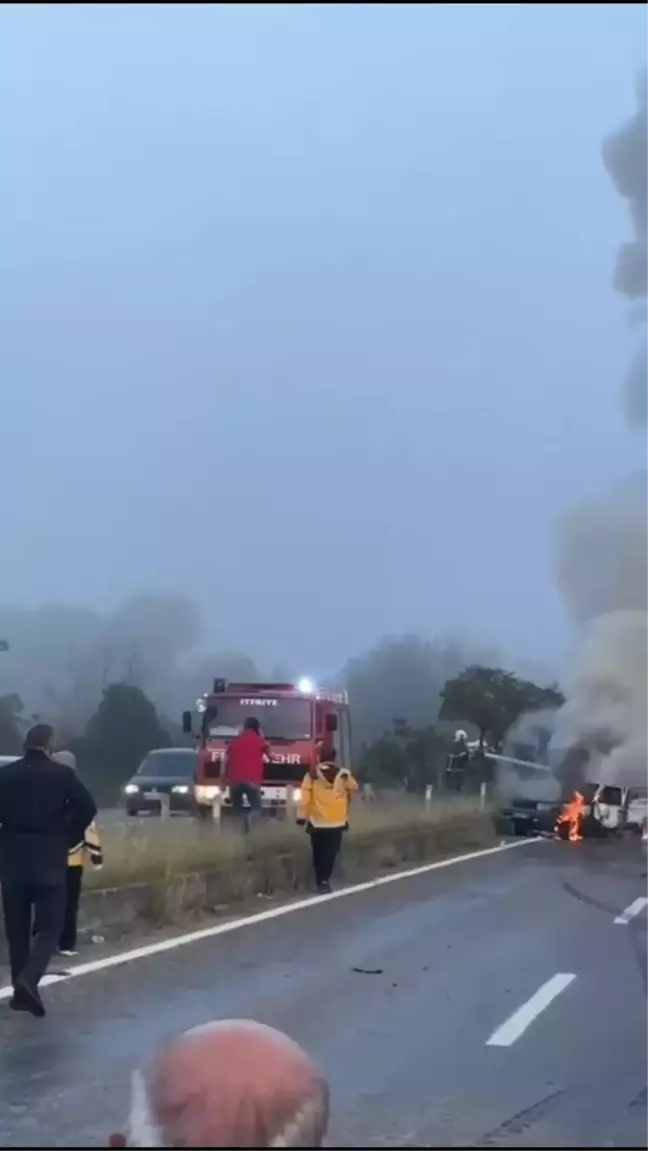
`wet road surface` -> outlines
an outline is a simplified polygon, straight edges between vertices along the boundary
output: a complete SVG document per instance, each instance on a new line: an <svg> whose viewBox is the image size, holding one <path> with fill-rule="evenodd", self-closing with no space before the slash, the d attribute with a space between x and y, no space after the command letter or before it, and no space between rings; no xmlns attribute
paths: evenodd
<svg viewBox="0 0 648 1151"><path fill-rule="evenodd" d="M47 988L48 1018L40 1022L14 1015L0 1002L0 1144L7 1146L101 1146L125 1118L130 1070L165 1036L216 1017L251 1016L284 1029L319 1059L331 1082L334 1112L329 1144L345 1146L646 1146L646 908L623 923L613 921L645 894L645 857L633 845L536 843L353 895Z"/></svg>

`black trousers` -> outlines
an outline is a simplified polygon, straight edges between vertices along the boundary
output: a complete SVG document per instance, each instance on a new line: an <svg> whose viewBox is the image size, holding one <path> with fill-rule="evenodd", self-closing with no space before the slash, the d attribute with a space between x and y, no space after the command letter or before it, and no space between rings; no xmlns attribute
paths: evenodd
<svg viewBox="0 0 648 1151"><path fill-rule="evenodd" d="M64 951L72 951L76 949L78 911L83 879L83 866L68 866L66 876L66 894L64 920L59 942L59 950Z"/></svg>
<svg viewBox="0 0 648 1151"><path fill-rule="evenodd" d="M23 982L32 988L36 988L57 948L64 919L66 893L63 878L56 884L45 884L11 881L2 883L2 896L4 923L9 952L12 983Z"/></svg>
<svg viewBox="0 0 648 1151"><path fill-rule="evenodd" d="M310 832L314 872L317 885L329 882L331 878L342 841L343 828L311 828Z"/></svg>

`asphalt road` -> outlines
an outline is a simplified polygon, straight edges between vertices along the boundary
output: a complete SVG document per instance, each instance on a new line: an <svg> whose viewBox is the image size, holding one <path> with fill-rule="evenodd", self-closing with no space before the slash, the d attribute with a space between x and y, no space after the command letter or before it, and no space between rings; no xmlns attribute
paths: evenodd
<svg viewBox="0 0 648 1151"><path fill-rule="evenodd" d="M158 954L51 986L46 991L49 1013L44 1023L15 1016L0 1002L0 1144L7 1146L98 1146L124 1121L130 1069L165 1036L216 1017L249 1016L277 1025L303 1043L320 1062L331 1080L334 1111L329 1143L344 1146L529 1146L646 1147L646 977L645 856L637 845L528 843L518 848L350 895Z"/></svg>

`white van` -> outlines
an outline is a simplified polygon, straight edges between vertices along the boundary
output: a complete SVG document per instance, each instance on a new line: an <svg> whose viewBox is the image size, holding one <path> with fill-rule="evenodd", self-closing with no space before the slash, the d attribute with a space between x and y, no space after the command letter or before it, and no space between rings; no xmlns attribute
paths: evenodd
<svg viewBox="0 0 648 1151"><path fill-rule="evenodd" d="M613 785L598 785L592 797L590 809L592 816L607 830L613 832L621 829L624 825L628 793L628 789Z"/></svg>

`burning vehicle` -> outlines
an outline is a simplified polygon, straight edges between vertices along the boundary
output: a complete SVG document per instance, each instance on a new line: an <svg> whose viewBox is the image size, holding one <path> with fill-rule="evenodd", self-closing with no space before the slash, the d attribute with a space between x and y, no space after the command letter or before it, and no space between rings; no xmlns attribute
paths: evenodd
<svg viewBox="0 0 648 1151"><path fill-rule="evenodd" d="M556 822L556 834L573 842L586 838L600 838L610 835L618 835L628 831L637 834L642 830L641 814L644 808L631 789L609 784L584 783L563 806Z"/></svg>
<svg viewBox="0 0 648 1151"><path fill-rule="evenodd" d="M641 797L628 787L585 781L583 771L574 774L572 761L565 772L559 771L555 774L551 766L490 753L489 757L495 764L495 791L497 802L496 824L499 832L517 835L554 835L572 842L593 838L598 839L631 831L640 834L646 820L646 811Z"/></svg>
<svg viewBox="0 0 648 1151"><path fill-rule="evenodd" d="M549 766L510 756L489 752L488 757L493 766L494 792L496 807L495 823L499 833L520 836L544 834L552 835L562 804L561 785Z"/></svg>
<svg viewBox="0 0 648 1151"><path fill-rule="evenodd" d="M583 825L586 807L585 799L581 792L576 791L572 799L565 803L559 812L554 829L559 838L564 838L573 843L583 840Z"/></svg>

